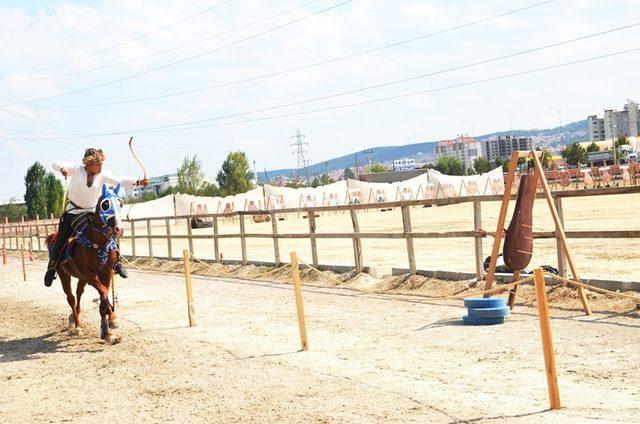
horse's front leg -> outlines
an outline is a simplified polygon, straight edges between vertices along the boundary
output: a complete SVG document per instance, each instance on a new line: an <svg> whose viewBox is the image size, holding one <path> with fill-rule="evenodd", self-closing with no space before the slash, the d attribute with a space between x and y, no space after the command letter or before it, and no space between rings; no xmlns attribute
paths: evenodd
<svg viewBox="0 0 640 424"><path fill-rule="evenodd" d="M78 318L77 325L79 327L84 328L85 324L80 320L81 308L81 303L80 301L86 285L86 281L82 280L79 280L77 285L76 294L76 309Z"/></svg>
<svg viewBox="0 0 640 424"><path fill-rule="evenodd" d="M61 281L62 286L67 298L68 303L71 309L71 313L69 316L69 320L68 331L74 331L79 325L79 318L76 299L74 298L73 293L71 287L71 277L66 272L59 268L58 271Z"/></svg>
<svg viewBox="0 0 640 424"><path fill-rule="evenodd" d="M108 297L108 285L103 284L97 274L92 275L90 284L98 291L100 300L99 309L101 317L101 321L100 328L101 329L100 338L104 340L108 343L111 343L111 334L109 330L108 319L109 313L112 309Z"/></svg>

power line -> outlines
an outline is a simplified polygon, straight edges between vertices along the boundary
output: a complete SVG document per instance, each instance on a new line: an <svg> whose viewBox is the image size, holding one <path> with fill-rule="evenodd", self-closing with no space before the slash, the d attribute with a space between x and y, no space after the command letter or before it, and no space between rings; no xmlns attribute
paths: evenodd
<svg viewBox="0 0 640 424"><path fill-rule="evenodd" d="M269 16L213 35L167 49L152 53L132 59L127 60L84 70L59 75L47 76L32 78L19 79L15 78L0 80L0 82L19 82L56 79L74 76L89 73L114 67L135 62L152 57L178 50L208 41L212 39L238 31L273 19L290 13L322 0L312 0L301 5Z"/></svg>
<svg viewBox="0 0 640 424"><path fill-rule="evenodd" d="M432 89L417 91L391 96L357 102L289 113L229 122L167 129L141 129L122 132L90 134L86 134L82 137L96 137L137 133L153 133L172 132L213 127L233 125L304 115L321 112L355 107L363 105L376 103L443 91L495 81L544 71L593 61L625 54L640 51L640 47L636 47L631 49L590 57L548 66L540 67L518 72L507 74L440 87ZM49 140L42 137L41 140ZM54 138L59 140L64 138Z"/></svg>
<svg viewBox="0 0 640 424"><path fill-rule="evenodd" d="M61 63L25 73L27 75L34 74L61 67L75 62L96 56L105 52L113 50L132 43L149 36L167 29L216 9L234 0L226 0L206 9L157 29L133 38L121 43L96 51L85 56L66 61Z"/></svg>
<svg viewBox="0 0 640 424"><path fill-rule="evenodd" d="M501 60L572 43L599 36L624 29L628 29L634 27L639 26L640 22L609 30L543 46L492 58L467 64L448 68L432 72L364 87L340 92L328 95L316 97L265 108L255 109L250 111L193 121L186 123L171 124L149 128L151 130L169 128L237 117L257 113L270 111L333 98L362 92L407 82L464 69Z"/></svg>
<svg viewBox="0 0 640 424"><path fill-rule="evenodd" d="M454 31L514 14L533 8L548 4L557 0L547 0L544 1L489 17L473 21L434 32L373 48L360 51L330 59L296 67L252 77L204 87L160 95L151 96L120 101L97 103L81 105L58 106L34 105L33 108L52 109L66 109L107 106L127 104L197 93L259 80L282 75L342 61L363 55L395 47Z"/></svg>
<svg viewBox="0 0 640 424"><path fill-rule="evenodd" d="M329 11L353 1L354 0L344 0L344 1L316 12L310 14L271 28L253 35L198 54L187 57L164 65L152 68L130 75L91 86L86 87L45 97L37 98L9 104L4 104L0 106L9 106L20 105L62 97L103 87L131 79L157 71L204 56L258 37L262 36L318 15Z"/></svg>

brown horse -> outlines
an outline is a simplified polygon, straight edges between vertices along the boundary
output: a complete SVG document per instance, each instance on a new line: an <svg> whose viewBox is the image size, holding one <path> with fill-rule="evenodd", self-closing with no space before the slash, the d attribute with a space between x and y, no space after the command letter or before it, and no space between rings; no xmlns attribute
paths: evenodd
<svg viewBox="0 0 640 424"><path fill-rule="evenodd" d="M119 253L113 240L113 236L122 234L122 223L120 217L121 201L118 196L119 184L115 190L110 190L103 186L102 194L98 201L95 211L87 216L85 222L73 238L68 242L70 254L68 260L62 252L61 258L56 266L56 271L59 276L71 310L69 318L69 329L73 332L85 327L80 318L80 301L86 285L88 284L96 289L100 297L101 332L99 337L109 343L118 341L112 340L110 329L117 327L113 307L109 301L108 294L114 271L114 266L118 259ZM71 287L71 276L78 279L75 299ZM58 233L50 235L47 239L47 245L50 250Z"/></svg>

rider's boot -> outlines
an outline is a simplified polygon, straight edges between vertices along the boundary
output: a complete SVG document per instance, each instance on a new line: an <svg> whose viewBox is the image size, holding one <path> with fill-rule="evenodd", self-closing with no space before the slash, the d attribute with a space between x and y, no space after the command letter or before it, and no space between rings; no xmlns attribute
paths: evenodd
<svg viewBox="0 0 640 424"><path fill-rule="evenodd" d="M114 266L114 270L118 273L119 276L126 279L127 277L128 279L128 273L124 267L123 266L121 262L117 262Z"/></svg>
<svg viewBox="0 0 640 424"><path fill-rule="evenodd" d="M52 283L56 278L56 273L55 266L57 261L55 258L51 258L47 267L47 270L44 277L44 283L46 287L51 287Z"/></svg>

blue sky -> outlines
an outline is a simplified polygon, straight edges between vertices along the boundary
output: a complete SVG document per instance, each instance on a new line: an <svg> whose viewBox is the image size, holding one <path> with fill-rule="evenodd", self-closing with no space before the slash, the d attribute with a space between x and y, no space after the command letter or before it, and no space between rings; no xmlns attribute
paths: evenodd
<svg viewBox="0 0 640 424"><path fill-rule="evenodd" d="M528 10L399 46L324 65L282 75L195 93L120 105L84 106L167 94L222 84L319 62L450 28L537 3L531 1L398 1L354 0L329 11L259 36L258 34L342 2L338 0L322 0L258 24L229 31L302 5L310 0L196 0L179 2L158 0L28 1L0 1L0 148L0 201L23 196L23 177L28 166L37 160L49 167L53 160L78 160L86 146L103 147L107 153L107 167L120 174L140 174L127 148L128 134L134 135L138 152L151 176L174 172L186 154L199 154L208 177L214 178L228 151L243 149L261 170L296 166L289 143L298 126L309 143L309 157L313 163L376 145L398 145L453 137L462 132L481 134L511 128L556 127L559 115L548 106L562 107L563 122L571 122L611 107L621 108L627 97L638 100L639 51L601 60L532 74L357 107L245 123L168 132L131 132L135 130L243 113L424 74L640 22L640 0L598 1L554 1ZM411 92L433 89L622 50L640 47L640 26L591 39L470 68L306 104L214 121L218 124L353 103ZM120 44L217 5L221 7L120 47L86 58L91 53ZM205 38L202 43L141 59L145 56ZM102 84L106 85L70 95L64 93ZM85 58L41 72L33 72L80 58ZM169 66L173 62L201 54L198 58ZM85 71L122 62L126 63L89 72ZM96 136L116 131L120 135ZM142 77L128 77L149 70Z"/></svg>

